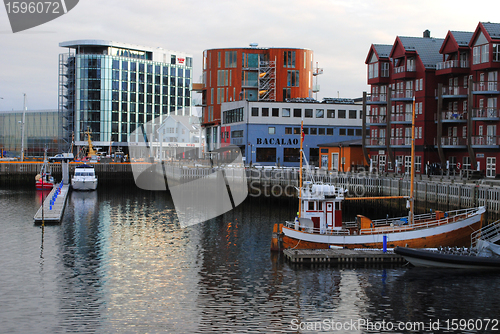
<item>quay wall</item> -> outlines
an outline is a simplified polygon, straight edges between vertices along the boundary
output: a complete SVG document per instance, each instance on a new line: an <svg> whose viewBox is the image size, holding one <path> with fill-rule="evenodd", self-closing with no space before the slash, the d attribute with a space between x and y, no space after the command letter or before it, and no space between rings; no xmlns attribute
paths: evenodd
<svg viewBox="0 0 500 334"><path fill-rule="evenodd" d="M458 177L436 176L416 176L415 181L415 197L417 202L432 205L444 206L452 208L467 208L477 206L486 206L488 211L492 213L500 213L500 181L485 179L473 181ZM379 196L408 196L410 192L410 178L406 175L384 175L364 173L341 173L322 170L315 170L304 178L304 182L313 179L317 182L332 184L347 190L346 197ZM299 183L299 173L297 168L282 168L266 169L246 168L246 174L250 196L256 197L297 197L296 187ZM40 169L42 163L0 162L0 186L25 185L35 185L35 176ZM100 184L119 184L134 185L131 163L103 163L94 165ZM164 169L169 177L175 177L183 181L207 176L213 170L205 168L185 168L167 165ZM56 181L61 179L61 163L51 163L51 169ZM226 167L225 176L229 179L242 175L236 170ZM77 163L69 163L71 176Z"/></svg>

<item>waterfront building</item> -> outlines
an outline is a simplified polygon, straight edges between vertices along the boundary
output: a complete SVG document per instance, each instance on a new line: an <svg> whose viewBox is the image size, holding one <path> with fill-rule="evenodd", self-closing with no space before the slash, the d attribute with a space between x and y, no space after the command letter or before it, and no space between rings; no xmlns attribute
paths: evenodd
<svg viewBox="0 0 500 334"><path fill-rule="evenodd" d="M246 164L256 164L264 166L299 166L299 159L301 124L302 119L304 134L303 148L307 160L311 164L319 166L319 144L350 139L362 139L362 105L354 103L353 99L329 99L323 103L303 102L280 102L236 101L222 103L221 108L222 112L221 123L221 135L220 146L224 147L231 144L239 147L245 159Z"/></svg>
<svg viewBox="0 0 500 334"><path fill-rule="evenodd" d="M357 171L368 171L368 163L364 156L362 148L362 139L356 139L354 140L344 140L344 141L319 144L320 154L320 168L325 168L329 170L342 172Z"/></svg>
<svg viewBox="0 0 500 334"><path fill-rule="evenodd" d="M131 138L130 134L151 120L153 134L167 115L190 115L191 102L190 89L192 82L192 55L181 52L102 40L77 40L59 43L61 47L68 48L68 52L60 55L59 60L59 111L61 115L61 131L63 140L69 144L74 133L74 144L78 146L86 146L86 131L91 130L94 145L98 147L119 147L127 152L128 142L136 142L138 138Z"/></svg>
<svg viewBox="0 0 500 334"><path fill-rule="evenodd" d="M58 153L60 141L59 126L59 117L58 110L44 110L4 111L0 112L0 156L11 157L21 157L22 143L22 132L23 112L25 116L24 124L25 128L24 137L24 153L25 157L43 157L46 148L48 156L54 155Z"/></svg>
<svg viewBox="0 0 500 334"><path fill-rule="evenodd" d="M500 93L498 86L498 70L500 66L500 24L480 22L474 32L449 31L444 39L431 38L429 32L425 30L423 38L409 37L397 37L393 45L372 45L365 62L368 67L368 84L372 87L365 99L366 117L364 121L370 129L363 143L365 156L382 172L408 172L410 168L411 118L412 103L415 96L416 120L415 142L416 146L415 169L417 173L430 172L424 165L438 164L445 173L478 171L487 177L497 177L497 163L500 159L498 126L500 119L497 101Z"/></svg>
<svg viewBox="0 0 500 334"><path fill-rule="evenodd" d="M203 112L202 123L206 130L207 147L209 151L217 149L217 145L220 141L221 109L221 105L226 102L243 101L258 102L283 102L295 98L312 98L312 94L318 90L313 87L313 51L308 49L290 48L259 48L256 43L246 48L228 48L204 50L203 57L202 99Z"/></svg>
<svg viewBox="0 0 500 334"><path fill-rule="evenodd" d="M157 131L158 133L159 145L162 156L157 158L162 160L181 159L192 159L201 158L202 129L199 123L199 118L194 116L187 116L171 115L164 119Z"/></svg>

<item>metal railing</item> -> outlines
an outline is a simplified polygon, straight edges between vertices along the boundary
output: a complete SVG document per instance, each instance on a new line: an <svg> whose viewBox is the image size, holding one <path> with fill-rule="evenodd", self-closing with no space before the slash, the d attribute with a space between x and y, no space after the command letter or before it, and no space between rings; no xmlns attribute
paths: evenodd
<svg viewBox="0 0 500 334"><path fill-rule="evenodd" d="M481 82L478 82L474 83L473 90L476 91L498 91L498 82L494 81L485 81Z"/></svg>
<svg viewBox="0 0 500 334"><path fill-rule="evenodd" d="M485 226L471 234L471 248L477 248L478 240L482 240L494 243L500 239L500 220L498 220L486 226Z"/></svg>
<svg viewBox="0 0 500 334"><path fill-rule="evenodd" d="M438 62L436 65L436 70L439 70L451 68L470 68L469 61L463 60L448 60L450 61Z"/></svg>
<svg viewBox="0 0 500 334"><path fill-rule="evenodd" d="M444 120L466 120L467 118L467 113L466 111L458 110L455 110L451 111L442 111L441 114L441 119Z"/></svg>
<svg viewBox="0 0 500 334"><path fill-rule="evenodd" d="M486 146L493 145L500 145L500 137L495 136L491 136L485 135L487 136L482 135L484 136L472 136L472 145L482 145Z"/></svg>
<svg viewBox="0 0 500 334"><path fill-rule="evenodd" d="M350 233L348 229L335 230L327 228L324 229L311 227L312 226L302 225L299 223L296 225L294 221L285 221L285 227L287 227L291 229L298 230L305 233L315 234L328 235L336 235L341 236L350 235Z"/></svg>
<svg viewBox="0 0 500 334"><path fill-rule="evenodd" d="M441 137L441 145L448 146L454 146L459 145L464 146L462 145L467 145L467 138L463 137L455 137L451 136L453 137ZM435 138L434 143L436 146L437 144L437 138Z"/></svg>
<svg viewBox="0 0 500 334"><path fill-rule="evenodd" d="M473 108L472 111L472 117L483 118L498 118L499 116L499 112L497 108L496 107L494 108Z"/></svg>

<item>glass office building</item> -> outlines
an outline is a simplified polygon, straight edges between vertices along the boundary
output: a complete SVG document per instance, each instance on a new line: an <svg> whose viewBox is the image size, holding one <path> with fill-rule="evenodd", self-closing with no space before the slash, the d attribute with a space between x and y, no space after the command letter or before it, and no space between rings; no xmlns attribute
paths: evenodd
<svg viewBox="0 0 500 334"><path fill-rule="evenodd" d="M59 119L58 110L25 110L25 126L24 141L25 157L43 157L46 148L48 156L54 155L59 153ZM2 150L4 156L13 157L20 157L22 145L22 130L23 110L19 111L4 111L0 112L0 150Z"/></svg>
<svg viewBox="0 0 500 334"><path fill-rule="evenodd" d="M60 47L67 47L69 52L59 56L59 110L61 117L60 132L65 143L70 144L74 133L74 142L77 147L86 145L86 132L91 131L93 144L99 147L120 147L126 149L129 141L134 142L138 138L130 138L130 133L150 121L158 118L158 124L154 123L155 130L168 115L191 115L192 56L179 52L101 40L80 40L60 43Z"/></svg>

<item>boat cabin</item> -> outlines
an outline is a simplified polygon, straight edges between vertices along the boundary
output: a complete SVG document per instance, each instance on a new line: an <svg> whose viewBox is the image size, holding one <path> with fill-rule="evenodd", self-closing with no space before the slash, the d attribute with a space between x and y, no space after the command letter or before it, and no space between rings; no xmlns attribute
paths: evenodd
<svg viewBox="0 0 500 334"><path fill-rule="evenodd" d="M338 230L342 229L342 202L344 199L344 189L336 187L332 185L322 184L315 184L308 181L303 184L301 191L301 207L300 218L296 219L297 228L298 224L308 232L325 234L328 231Z"/></svg>

